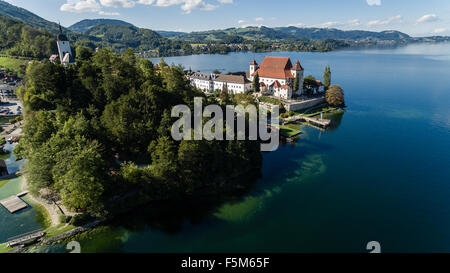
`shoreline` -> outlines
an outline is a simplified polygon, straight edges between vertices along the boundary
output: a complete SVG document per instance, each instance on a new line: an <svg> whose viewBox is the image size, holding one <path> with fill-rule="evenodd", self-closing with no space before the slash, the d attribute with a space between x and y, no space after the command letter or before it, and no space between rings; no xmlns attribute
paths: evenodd
<svg viewBox="0 0 450 273"><path fill-rule="evenodd" d="M33 196L30 192L27 196L30 200L32 202L43 207L47 212L49 216L49 221L50 219L51 223L50 227L54 227L58 225L59 223L59 209L53 204L49 204L44 200L38 197ZM27 191L28 187L27 180L25 175L23 175L19 178L21 178L21 191Z"/></svg>

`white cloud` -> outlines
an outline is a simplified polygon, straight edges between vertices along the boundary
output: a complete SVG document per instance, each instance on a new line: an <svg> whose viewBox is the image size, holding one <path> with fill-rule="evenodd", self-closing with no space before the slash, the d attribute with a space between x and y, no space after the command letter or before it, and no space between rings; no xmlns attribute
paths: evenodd
<svg viewBox="0 0 450 273"><path fill-rule="evenodd" d="M445 28L440 28L436 29L432 32L435 34L439 34L447 31L447 29Z"/></svg>
<svg viewBox="0 0 450 273"><path fill-rule="evenodd" d="M370 6L380 6L381 4L381 0L366 0L367 4Z"/></svg>
<svg viewBox="0 0 450 273"><path fill-rule="evenodd" d="M219 0L217 1L223 4L229 4L233 3L233 0Z"/></svg>
<svg viewBox="0 0 450 273"><path fill-rule="evenodd" d="M439 19L437 15L435 14L427 14L425 15L424 15L417 20L417 23L432 22L438 21Z"/></svg>
<svg viewBox="0 0 450 273"><path fill-rule="evenodd" d="M98 13L99 15L110 16L118 16L121 14L118 12L111 12L99 11Z"/></svg>
<svg viewBox="0 0 450 273"><path fill-rule="evenodd" d="M240 20L239 19L238 24L243 24L247 22L246 20Z"/></svg>
<svg viewBox="0 0 450 273"><path fill-rule="evenodd" d="M79 1L69 1L65 4L63 4L60 8L61 11L74 12L74 13L93 12L98 12L102 9L101 8L99 4L96 0L83 0Z"/></svg>
<svg viewBox="0 0 450 273"><path fill-rule="evenodd" d="M361 24L359 19L354 19L349 21L343 22L331 21L320 24L314 25L310 27L323 28L342 28L355 27L360 25Z"/></svg>
<svg viewBox="0 0 450 273"><path fill-rule="evenodd" d="M135 6L135 1L131 0L100 0L100 2L103 6L110 7L119 7L130 8Z"/></svg>
<svg viewBox="0 0 450 273"><path fill-rule="evenodd" d="M288 24L287 27L293 27L291 26L296 27L303 27L306 25L302 23L295 23L293 24Z"/></svg>
<svg viewBox="0 0 450 273"><path fill-rule="evenodd" d="M191 11L195 9L204 10L208 11L216 9L219 5L213 5L204 1L205 0L139 0L138 2L139 4L150 5L161 7L167 7L175 5L181 5L181 9L187 14L191 13ZM220 3L231 3L232 1L227 0L223 0L225 1Z"/></svg>
<svg viewBox="0 0 450 273"><path fill-rule="evenodd" d="M370 27L381 26L389 25L398 22L402 20L402 16L400 15L396 15L398 16L394 16L387 19L381 20L374 20L367 23L369 24L366 24Z"/></svg>
<svg viewBox="0 0 450 273"><path fill-rule="evenodd" d="M255 21L260 22L260 21L264 21L264 18L262 17L259 17L255 18Z"/></svg>

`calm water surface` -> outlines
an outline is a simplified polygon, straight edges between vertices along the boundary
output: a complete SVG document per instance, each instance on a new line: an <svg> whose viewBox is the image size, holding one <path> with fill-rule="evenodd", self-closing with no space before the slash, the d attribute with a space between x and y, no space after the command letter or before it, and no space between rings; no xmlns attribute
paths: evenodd
<svg viewBox="0 0 450 273"><path fill-rule="evenodd" d="M208 72L218 69L224 72L248 70L249 62L254 58L260 63L266 55L288 56L294 61L299 59L305 69L305 75L311 74L321 79L325 65L331 65L333 83L338 83L344 87L348 108L344 114L334 116L335 124L333 130L322 132L306 127L302 128L304 133L295 145L284 145L276 151L264 155L263 176L250 192L231 201L206 202L201 200L192 204L170 205L155 209L143 209L123 220L120 225L114 225L80 237L82 251L131 252L365 252L367 241L380 241L383 252L450 252L450 246L450 44L438 45L417 45L391 50L344 51L328 53L303 53L279 52L267 54L244 53L224 55L208 55L166 58L167 63L181 64L186 68ZM65 251L63 246L55 245L35 251Z"/></svg>
<svg viewBox="0 0 450 273"><path fill-rule="evenodd" d="M21 198L31 206L14 214L9 213L5 208L0 205L0 243L6 242L9 238L42 228L41 224L38 222L36 210L31 205L27 196ZM21 178L10 179L6 184L0 183L0 200L4 199L22 192L21 187ZM24 160L15 161L16 159L12 153L13 147L17 144L6 144L4 149L12 152L8 155L4 155L4 159L9 173L13 173L21 169L24 163Z"/></svg>

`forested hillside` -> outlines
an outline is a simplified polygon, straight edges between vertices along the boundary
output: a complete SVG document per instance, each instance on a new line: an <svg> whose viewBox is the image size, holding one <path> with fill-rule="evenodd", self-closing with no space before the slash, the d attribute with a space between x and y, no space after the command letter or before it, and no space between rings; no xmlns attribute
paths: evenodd
<svg viewBox="0 0 450 273"><path fill-rule="evenodd" d="M10 4L4 1L0 0L0 16L8 17L24 23L35 28L45 29L46 30L56 34L59 32L59 27L57 23L51 22L27 10Z"/></svg>
<svg viewBox="0 0 450 273"><path fill-rule="evenodd" d="M121 20L109 19L86 19L69 26L69 30L76 32L83 33L94 27L98 25L105 24L109 25L130 26L134 26L131 24Z"/></svg>
<svg viewBox="0 0 450 273"><path fill-rule="evenodd" d="M129 48L139 52L148 51L156 51L161 56L177 55L181 49L186 53L191 53L192 49L189 43L178 41L172 41L166 38L162 37L152 30L134 27L135 26L110 25L106 24L102 24L91 28L84 34L93 40L99 42L104 47L108 47L119 52L122 52Z"/></svg>
<svg viewBox="0 0 450 273"><path fill-rule="evenodd" d="M52 54L57 52L56 40L54 35L44 30L33 28L25 24L15 20L10 19L6 17L0 16L0 52L8 55L35 58L47 58Z"/></svg>
<svg viewBox="0 0 450 273"><path fill-rule="evenodd" d="M149 60L137 59L130 49L120 57L107 48L95 53L84 48L75 65L66 67L48 62L41 63L35 62L28 66L24 86L19 91L25 110L24 136L14 150L17 156L25 156L27 160L27 178L34 192L46 187L60 197L65 205L72 209L102 215L132 207L141 202L179 198L200 194L209 194L236 189L244 189L251 183L250 175L261 168L262 158L258 141L174 141L170 135L171 126L175 120L170 117L172 107L179 104L188 105L192 109L194 97L202 97L204 106L219 103L213 98L206 98L203 93L194 89L186 79L181 68L160 63L161 69L157 71ZM245 182L235 180L245 174ZM229 104L237 102L228 99Z"/></svg>

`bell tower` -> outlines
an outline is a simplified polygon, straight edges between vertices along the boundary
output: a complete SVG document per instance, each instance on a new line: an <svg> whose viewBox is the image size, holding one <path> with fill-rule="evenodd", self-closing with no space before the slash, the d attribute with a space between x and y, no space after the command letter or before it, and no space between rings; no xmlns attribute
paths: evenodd
<svg viewBox="0 0 450 273"><path fill-rule="evenodd" d="M258 69L258 65L254 59L253 60L250 65L250 78L254 79L253 78L253 75L256 70Z"/></svg>
<svg viewBox="0 0 450 273"><path fill-rule="evenodd" d="M74 59L71 51L70 44L68 39L63 33L61 25L59 23L59 28L60 32L57 37L57 40L58 52L61 64L65 66L74 63Z"/></svg>

